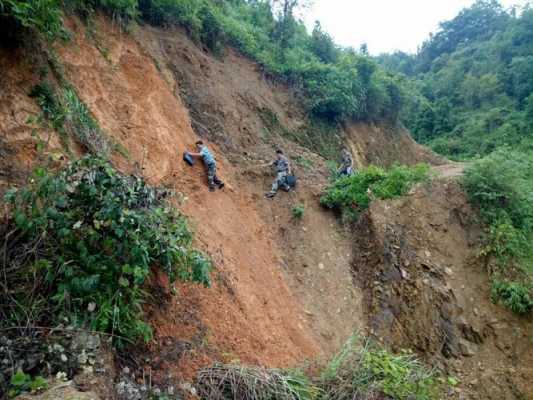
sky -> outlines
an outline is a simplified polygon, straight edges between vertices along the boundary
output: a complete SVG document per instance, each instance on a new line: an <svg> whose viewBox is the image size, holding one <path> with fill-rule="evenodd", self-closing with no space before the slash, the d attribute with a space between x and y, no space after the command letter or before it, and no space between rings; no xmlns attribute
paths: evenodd
<svg viewBox="0 0 533 400"><path fill-rule="evenodd" d="M358 48L363 43L367 43L369 51L372 55L399 50L410 53L414 53L424 40L428 38L430 32L436 32L439 22L450 19L457 15L462 8L472 5L475 0L314 0L314 5L306 11L305 20L307 26L312 29L315 20L320 20L323 29L333 37L336 43L342 46ZM507 7L513 5L524 5L528 0L501 0L500 3Z"/></svg>

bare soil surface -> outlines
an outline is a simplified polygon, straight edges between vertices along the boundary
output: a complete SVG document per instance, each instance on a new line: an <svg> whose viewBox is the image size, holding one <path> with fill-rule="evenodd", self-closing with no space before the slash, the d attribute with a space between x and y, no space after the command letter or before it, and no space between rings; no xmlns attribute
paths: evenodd
<svg viewBox="0 0 533 400"><path fill-rule="evenodd" d="M466 167L466 163L454 162L448 162L448 163L440 165L433 166L432 169L439 177L444 178L453 178L458 177L463 175L465 167Z"/></svg>

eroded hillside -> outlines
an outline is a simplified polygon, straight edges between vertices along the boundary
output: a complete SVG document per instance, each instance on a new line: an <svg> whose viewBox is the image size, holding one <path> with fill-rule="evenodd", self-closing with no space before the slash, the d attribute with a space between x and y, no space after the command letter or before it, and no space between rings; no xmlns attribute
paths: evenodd
<svg viewBox="0 0 533 400"><path fill-rule="evenodd" d="M219 59L197 47L182 31L136 27L128 34L101 17L92 36L78 19L71 19L68 24L74 35L70 42L55 46L61 76L71 84L108 136L123 150L113 152L112 161L122 172L142 174L151 184L164 186L175 191L174 204L190 218L197 234L197 244L211 256L215 265L213 288L207 289L185 284L177 286L177 296L170 296L161 276L154 279L159 295L147 307L155 332L154 342L132 354L137 369L150 370L156 383L190 382L199 368L217 361L236 361L273 367L292 367L309 360L331 356L355 330L372 334L398 349L406 347L416 350L430 362L461 379L459 387L450 391L450 398L509 399L531 396L531 322L519 320L489 301L488 285L476 257L480 228L471 221L472 212L456 183L438 180L428 187L420 187L399 201L375 202L354 230L344 227L334 215L319 207L319 197L330 175L324 158L291 139L312 124L287 86L264 75L257 65L228 48ZM41 161L28 117L40 113L39 106L27 95L40 80L41 70L52 67L51 54L28 56L28 50L1 50L0 59L2 96L0 100L0 189L23 182L29 171ZM428 162L438 164L443 162L413 141L405 130L359 123L343 127L339 134L353 151L358 165ZM192 147L199 136L207 140L217 156L220 174L228 184L223 191L208 193L202 166L188 167L181 159L183 151ZM300 181L297 192L279 195L273 202L263 197L274 176L264 164L272 159L276 147L282 147L295 164ZM48 140L45 154L68 156L55 132L45 128L40 135ZM291 211L296 204L306 207L302 221L294 218ZM72 155L84 153L82 145L71 143Z"/></svg>

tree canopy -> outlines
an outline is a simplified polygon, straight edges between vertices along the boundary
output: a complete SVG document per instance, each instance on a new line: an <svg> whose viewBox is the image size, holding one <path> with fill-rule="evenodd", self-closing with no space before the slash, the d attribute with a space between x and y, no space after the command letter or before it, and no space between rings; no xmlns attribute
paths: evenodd
<svg viewBox="0 0 533 400"><path fill-rule="evenodd" d="M441 23L439 31L427 40L416 55L399 53L381 55L376 60L389 71L404 74L404 88L407 93L402 119L418 141L429 144L437 151L453 158L466 158L487 154L504 145L516 146L528 146L532 132L533 90L533 9L529 6L519 12L515 9L504 9L496 0L480 0L470 7L463 10L454 19Z"/></svg>

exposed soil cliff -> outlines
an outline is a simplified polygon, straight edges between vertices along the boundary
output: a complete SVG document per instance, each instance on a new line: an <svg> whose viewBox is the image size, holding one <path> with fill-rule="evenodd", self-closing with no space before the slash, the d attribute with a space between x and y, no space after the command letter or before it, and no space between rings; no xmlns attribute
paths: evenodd
<svg viewBox="0 0 533 400"><path fill-rule="evenodd" d="M404 198L392 201L375 202L358 225L354 269L365 289L365 302L370 330L382 340L398 348L414 348L432 364L459 378L461 385L454 394L459 398L499 399L530 398L533 393L531 385L533 353L530 341L533 327L531 320L520 318L490 301L490 286L483 261L479 257L479 242L482 232L458 184L449 178L441 178L428 185L417 188ZM452 166L451 171L441 171L446 175L457 171L457 166Z"/></svg>

